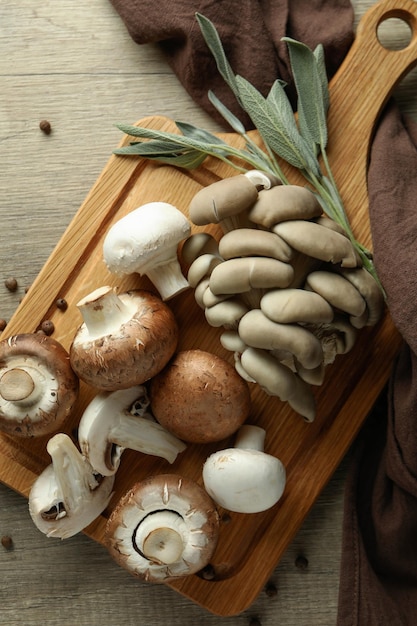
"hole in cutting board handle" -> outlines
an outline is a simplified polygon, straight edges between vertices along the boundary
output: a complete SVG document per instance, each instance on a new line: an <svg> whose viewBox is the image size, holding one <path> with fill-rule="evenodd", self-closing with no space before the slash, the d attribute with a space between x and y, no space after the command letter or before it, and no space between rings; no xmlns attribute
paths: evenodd
<svg viewBox="0 0 417 626"><path fill-rule="evenodd" d="M377 37L380 44L388 50L396 51L405 49L411 42L413 35L410 19L408 19L397 17L389 17L380 22L377 28Z"/></svg>

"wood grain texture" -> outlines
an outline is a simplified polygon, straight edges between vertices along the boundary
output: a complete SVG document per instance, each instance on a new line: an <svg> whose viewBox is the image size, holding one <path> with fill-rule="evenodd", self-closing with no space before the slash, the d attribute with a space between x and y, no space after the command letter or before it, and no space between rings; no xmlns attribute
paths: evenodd
<svg viewBox="0 0 417 626"><path fill-rule="evenodd" d="M214 123L194 106L155 48L135 46L128 37L118 17L105 0L97 0L75 7L69 2L52 3L15 0L1 6L0 61L3 95L0 105L0 133L4 157L0 178L0 200L2 240L1 265L4 277L15 274L21 286L16 294L1 292L1 317L10 318L25 288L32 283L67 225L86 196L120 138L112 123L119 120L132 122L146 115L162 114L188 120L216 131ZM140 584L112 563L103 549L82 534L64 543L47 540L33 526L28 517L26 500L6 487L0 487L0 535L13 535L15 548L11 551L0 550L2 579L0 624L73 624L75 614L77 623L95 625L143 623L164 624L245 624L256 614L264 625L280 623L289 626L308 623L324 626L335 624L344 478L348 459L344 460L270 578L278 585L278 595L272 598L262 593L245 613L231 619L212 616L170 589ZM402 106L412 114L415 110L414 96L415 77L411 75L397 94ZM38 130L38 122L45 117L51 120L53 132L46 137ZM295 568L294 559L301 552L309 558L309 567L306 571ZM358 18L373 2L354 2Z"/></svg>

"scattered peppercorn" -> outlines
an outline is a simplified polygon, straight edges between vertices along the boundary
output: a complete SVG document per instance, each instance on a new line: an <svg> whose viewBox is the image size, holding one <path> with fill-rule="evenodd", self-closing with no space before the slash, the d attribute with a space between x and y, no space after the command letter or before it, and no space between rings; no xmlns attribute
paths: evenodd
<svg viewBox="0 0 417 626"><path fill-rule="evenodd" d="M278 591L276 585L271 581L267 583L265 587L265 592L268 597L274 597L277 595Z"/></svg>
<svg viewBox="0 0 417 626"><path fill-rule="evenodd" d="M6 328L7 324L7 321L5 319L1 318L0 319L0 331L2 331Z"/></svg>
<svg viewBox="0 0 417 626"><path fill-rule="evenodd" d="M54 323L50 320L44 320L41 325L40 330L48 336L52 335L55 329Z"/></svg>
<svg viewBox="0 0 417 626"><path fill-rule="evenodd" d="M42 131L44 133L48 135L51 133L51 126L50 122L46 120L42 120L39 125L39 127Z"/></svg>
<svg viewBox="0 0 417 626"><path fill-rule="evenodd" d="M249 626L261 626L261 623L259 619L255 617L250 619Z"/></svg>
<svg viewBox="0 0 417 626"><path fill-rule="evenodd" d="M63 298L58 298L56 301L56 307L60 310L64 311L67 310L68 306L68 305L67 301Z"/></svg>
<svg viewBox="0 0 417 626"><path fill-rule="evenodd" d="M305 556L299 555L295 560L295 566L300 569L304 570L307 569L308 565L308 560Z"/></svg>
<svg viewBox="0 0 417 626"><path fill-rule="evenodd" d="M229 513L223 513L221 517L221 522L225 524L226 524L230 523L232 518L231 517Z"/></svg>
<svg viewBox="0 0 417 626"><path fill-rule="evenodd" d="M6 279L4 283L6 287L9 291L14 292L16 291L18 287L18 283L15 277L10 277Z"/></svg>
<svg viewBox="0 0 417 626"><path fill-rule="evenodd" d="M13 547L13 541L11 537L9 536L2 536L1 539L1 543L3 547L7 550L11 550Z"/></svg>

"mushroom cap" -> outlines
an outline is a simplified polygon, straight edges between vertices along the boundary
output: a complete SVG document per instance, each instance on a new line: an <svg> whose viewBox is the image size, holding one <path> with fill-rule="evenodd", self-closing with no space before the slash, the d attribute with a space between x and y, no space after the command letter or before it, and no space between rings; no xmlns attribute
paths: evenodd
<svg viewBox="0 0 417 626"><path fill-rule="evenodd" d="M184 214L174 206L165 202L150 202L139 207L117 221L109 230L103 242L103 256L108 269L115 274L128 274L136 272L142 273L141 268L147 265L151 259L163 252L170 246L177 246L179 242L188 237L191 231L191 224Z"/></svg>
<svg viewBox="0 0 417 626"><path fill-rule="evenodd" d="M238 257L255 256L262 256L276 259L284 262L288 262L292 259L294 252L290 246L280 237L275 233L265 230L260 230L253 228L241 228L230 231L223 235L219 242L218 252L223 259L229 259Z"/></svg>
<svg viewBox="0 0 417 626"><path fill-rule="evenodd" d="M217 504L228 510L241 513L255 513L267 510L277 503L285 490L286 476L285 467L279 459L273 456L257 450L247 450L235 448L218 451L209 456L203 467L203 478L205 489Z"/></svg>
<svg viewBox="0 0 417 626"><path fill-rule="evenodd" d="M244 293L249 291L254 288L269 288L288 287L293 279L294 275L294 269L290 264L276 259L259 256L250 256L246 257L234 258L222 262L213 268L210 277L210 289L215 295Z"/></svg>
<svg viewBox="0 0 417 626"><path fill-rule="evenodd" d="M314 194L305 187L293 185L283 185L265 189L260 191L257 200L249 212L249 219L253 222L266 228L272 228L275 224L289 220L307 220L321 215L322 209L320 204Z"/></svg>
<svg viewBox="0 0 417 626"><path fill-rule="evenodd" d="M202 350L195 349L180 351L163 370L150 381L150 397L152 413L159 423L182 440L197 443L206 443L219 441L233 434L247 419L251 406L251 399L248 385L235 370L234 366L219 356Z"/></svg>
<svg viewBox="0 0 417 626"><path fill-rule="evenodd" d="M247 177L243 173L238 175L223 179L202 188L193 198L189 207L189 212L190 218L195 225L204 225L212 223L218 223L229 217L242 213L251 207L258 197L258 191L256 185Z"/></svg>
<svg viewBox="0 0 417 626"><path fill-rule="evenodd" d="M140 385L152 377L162 369L175 352L178 340L178 326L172 310L156 295L143 289L119 294L119 298L132 309L131 319L122 324L117 331L93 339L89 337L88 330L84 322L79 328L74 337L70 350L71 365L81 379L92 386L103 391L112 391Z"/></svg>
<svg viewBox="0 0 417 626"><path fill-rule="evenodd" d="M79 380L71 367L69 355L62 345L51 337L38 333L27 333L13 336L0 342L0 430L9 434L25 437L42 436L59 430L72 411L79 394ZM23 381L29 382L28 395L20 393Z"/></svg>
<svg viewBox="0 0 417 626"><path fill-rule="evenodd" d="M135 576L148 582L161 583L198 572L209 563L217 544L219 524L219 517L214 504L204 489L192 480L173 474L162 474L149 477L133 486L120 500L111 514L106 526L105 535L105 543L110 554L117 563ZM183 547L180 558L168 564L146 558L143 552L143 539L148 538L142 534L141 527L144 521L148 522L161 511L171 512L177 517L176 532L181 535Z"/></svg>

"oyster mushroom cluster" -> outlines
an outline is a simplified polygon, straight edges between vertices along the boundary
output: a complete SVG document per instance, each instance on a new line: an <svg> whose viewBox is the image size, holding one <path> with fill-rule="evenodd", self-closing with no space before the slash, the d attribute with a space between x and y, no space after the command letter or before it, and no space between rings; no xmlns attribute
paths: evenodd
<svg viewBox="0 0 417 626"><path fill-rule="evenodd" d="M384 302L383 295L373 276L362 267L360 258L343 228L323 214L322 206L315 195L305 187L281 184L261 172L253 171L219 181L201 189L192 199L189 209L191 221L197 225L220 224L223 233L219 241L205 232L193 234L185 242L182 249L183 262L188 265L187 279L195 291L195 298L210 325L224 329L221 338L222 346L234 353L236 370L249 382L257 383L269 394L289 403L291 407L308 421L314 420L316 409L313 387L323 383L326 366L332 363L338 355L347 353L354 345L359 329L374 324L381 318Z"/></svg>

